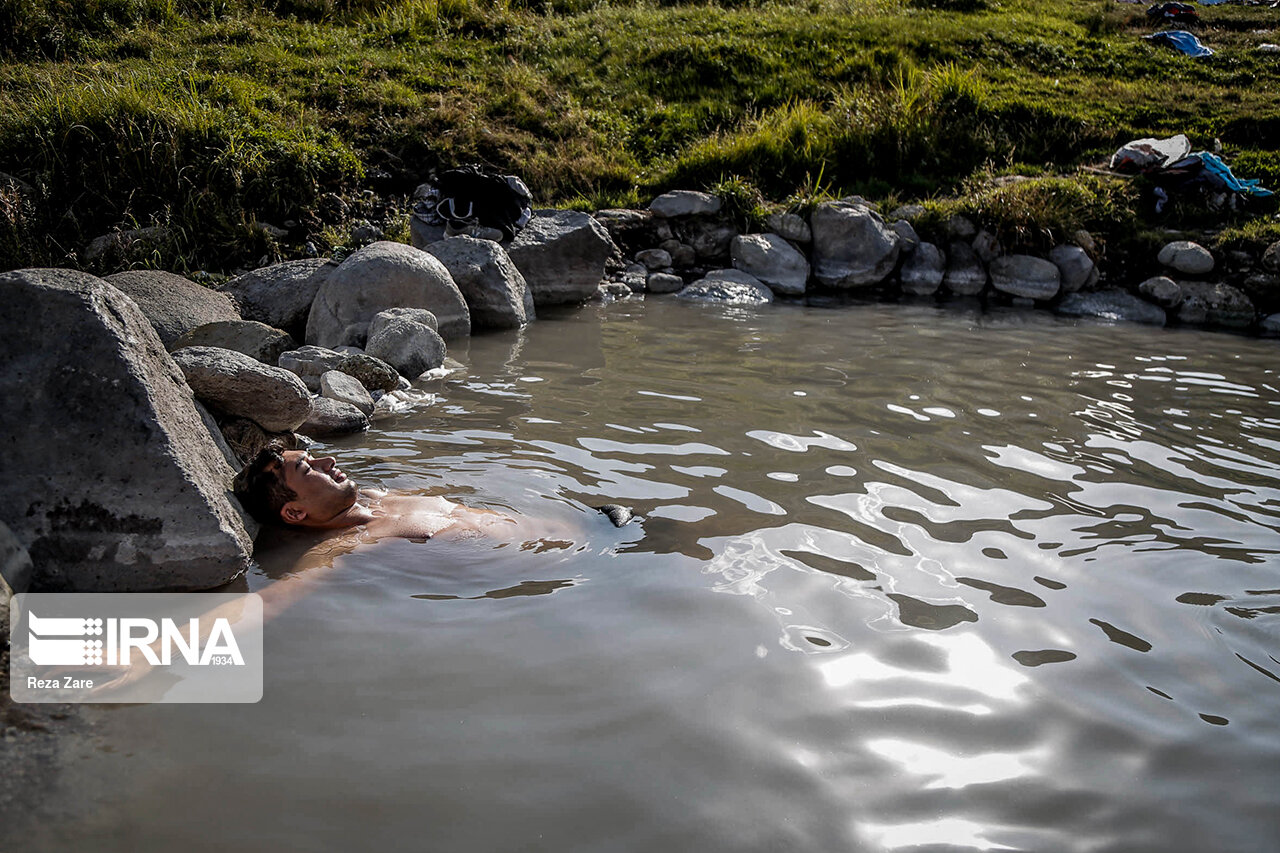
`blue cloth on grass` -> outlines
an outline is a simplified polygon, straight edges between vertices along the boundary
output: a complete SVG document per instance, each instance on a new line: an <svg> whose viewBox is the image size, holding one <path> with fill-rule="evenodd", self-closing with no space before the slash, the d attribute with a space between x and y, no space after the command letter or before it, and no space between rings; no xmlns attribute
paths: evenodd
<svg viewBox="0 0 1280 853"><path fill-rule="evenodd" d="M1202 57L1214 55L1214 50L1203 45L1194 34L1184 30L1170 30L1156 33L1142 38L1158 44L1162 44L1173 48L1186 55L1194 57Z"/></svg>

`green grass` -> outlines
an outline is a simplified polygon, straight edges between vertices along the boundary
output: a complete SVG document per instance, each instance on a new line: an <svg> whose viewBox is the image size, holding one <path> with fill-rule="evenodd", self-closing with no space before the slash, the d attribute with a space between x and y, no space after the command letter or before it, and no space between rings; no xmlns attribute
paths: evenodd
<svg viewBox="0 0 1280 853"><path fill-rule="evenodd" d="M87 241L117 225L166 225L171 239L145 256L111 262L220 270L298 248L267 240L254 223L298 221L294 239L323 242L345 226L314 215L327 192L353 199L365 188L403 200L434 167L476 161L521 174L541 204L588 209L641 203L668 187L722 188L743 222L755 221L770 202L859 194L968 210L1014 243L1041 244L1074 224L1122 234L1141 218L1129 188L1077 174L1135 136L1188 133L1199 148L1220 140L1237 174L1280 189L1280 66L1253 47L1274 40L1275 11L1265 7L1203 6L1201 38L1219 51L1210 60L1192 60L1146 43L1145 7L1094 0L1065 4L1016 0L537 0L0 0L0 170L25 182L21 190L0 179L0 268L80 261ZM1036 182L997 188L992 175L1033 174ZM1248 212L1220 224L1254 231Z"/></svg>

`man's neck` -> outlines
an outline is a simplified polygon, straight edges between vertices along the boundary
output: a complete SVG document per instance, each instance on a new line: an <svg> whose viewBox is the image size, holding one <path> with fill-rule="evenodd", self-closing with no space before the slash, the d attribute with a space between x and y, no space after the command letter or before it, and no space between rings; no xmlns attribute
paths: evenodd
<svg viewBox="0 0 1280 853"><path fill-rule="evenodd" d="M310 519L308 526L320 529L344 529L368 523L375 517L375 513L368 507L357 501L350 506L328 519L324 520Z"/></svg>

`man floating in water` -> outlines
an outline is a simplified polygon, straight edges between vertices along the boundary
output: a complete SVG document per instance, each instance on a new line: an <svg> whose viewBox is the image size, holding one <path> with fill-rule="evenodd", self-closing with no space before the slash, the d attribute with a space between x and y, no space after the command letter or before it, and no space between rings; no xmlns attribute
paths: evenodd
<svg viewBox="0 0 1280 853"><path fill-rule="evenodd" d="M531 538L540 539L572 532L563 525L508 516L494 511L470 508L437 496L393 495L381 490L359 488L338 467L334 456L315 458L305 451L284 449L271 444L237 475L233 492L251 514L263 524L279 523L319 531L359 531L364 542L390 537L411 538L478 534L500 539ZM627 523L632 517L628 509L613 504L599 508L617 527Z"/></svg>

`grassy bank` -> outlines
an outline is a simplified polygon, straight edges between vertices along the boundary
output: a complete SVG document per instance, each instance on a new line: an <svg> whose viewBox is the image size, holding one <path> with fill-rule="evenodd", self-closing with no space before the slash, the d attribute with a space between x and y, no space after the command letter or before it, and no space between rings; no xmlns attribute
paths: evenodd
<svg viewBox="0 0 1280 853"><path fill-rule="evenodd" d="M525 176L540 204L587 207L635 204L666 188L730 186L793 203L852 192L892 201L947 199L1034 241L1045 228L1025 218L1063 214L1042 224L1052 230L1076 223L1140 228L1143 215L1132 189L1074 177L1007 192L991 180L1003 174L1072 175L1133 137L1187 132L1200 148L1219 140L1238 174L1280 188L1280 63L1255 45L1276 40L1277 11L1265 7L1203 6L1201 37L1219 53L1198 61L1146 43L1144 7L1093 0L1068 5L1016 0L724 0L717 4L569 0L0 0L0 170L18 181L0 180L0 267L83 262L87 241L115 226L166 226L168 236L130 257L100 263L224 269L267 255L290 253L306 238L327 250L351 218L408 195L433 167L478 160ZM1250 216L1271 211L1266 206L1233 216L1235 239L1265 239L1275 230ZM294 223L288 238L269 237L261 223ZM1203 210L1173 212L1203 222Z"/></svg>

